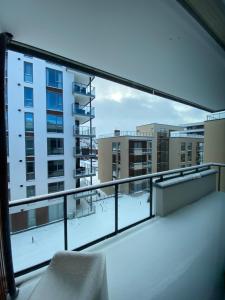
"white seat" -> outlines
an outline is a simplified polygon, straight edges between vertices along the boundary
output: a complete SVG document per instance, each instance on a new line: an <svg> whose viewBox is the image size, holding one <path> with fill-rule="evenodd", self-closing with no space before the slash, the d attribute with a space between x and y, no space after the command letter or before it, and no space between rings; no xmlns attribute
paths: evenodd
<svg viewBox="0 0 225 300"><path fill-rule="evenodd" d="M105 257L99 253L93 253L87 254L71 251L63 251L55 254L49 266L39 282L33 291L29 299L32 300L69 300L73 299L80 300L108 300L108 295L107 282Z"/></svg>

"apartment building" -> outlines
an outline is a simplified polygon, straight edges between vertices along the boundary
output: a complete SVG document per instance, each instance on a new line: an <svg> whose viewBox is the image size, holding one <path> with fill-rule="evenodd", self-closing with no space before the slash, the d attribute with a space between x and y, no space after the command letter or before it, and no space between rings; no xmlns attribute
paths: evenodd
<svg viewBox="0 0 225 300"><path fill-rule="evenodd" d="M205 163L214 161L217 163L225 163L225 113L223 110L223 112L211 114L212 115L207 116L207 119L204 124L205 126L205 157L204 161L207 162ZM223 167L221 170L220 187L220 191L225 191L225 171Z"/></svg>
<svg viewBox="0 0 225 300"><path fill-rule="evenodd" d="M24 198L51 193L91 184L95 170L92 164L94 156L92 149L93 140L95 136L95 130L92 126L92 119L96 116L92 102L95 97L95 90L93 86L93 76L75 71L37 58L28 56L8 50L7 61L8 66L6 75L7 83L7 109L8 159L9 181L8 185L11 201ZM10 211L11 223L11 230L16 231L48 223L61 219L63 215L63 199L53 199L40 204L25 206L21 210L14 209ZM70 196L68 203L68 216L72 218L81 205L86 205L86 201L81 201L81 197Z"/></svg>
<svg viewBox="0 0 225 300"><path fill-rule="evenodd" d="M136 128L136 132L122 132L115 130L113 135L109 136L101 136L98 140L99 164L99 170L98 175L101 182L109 181L115 179L131 177L164 171L177 168L182 168L203 163L204 145L204 140L202 136L191 135L187 136L184 134L179 136L178 133L184 132L184 127L164 124L158 124L155 123L138 126ZM120 187L120 191L126 193L131 193L146 189L146 183L137 181L130 184L125 184ZM114 193L111 187L103 190L108 194ZM175 131L176 137L171 136Z"/></svg>
<svg viewBox="0 0 225 300"><path fill-rule="evenodd" d="M156 153L156 140L148 134L144 133L130 132L120 132L119 130L115 130L113 135L109 137L105 137L103 136L98 139L98 177L101 182L115 180L120 178L124 178L147 174L151 173L154 167L152 163L155 159ZM142 182L137 181L129 184L120 185L120 192L129 193L145 189ZM112 194L113 190L110 187L103 190L108 194Z"/></svg>

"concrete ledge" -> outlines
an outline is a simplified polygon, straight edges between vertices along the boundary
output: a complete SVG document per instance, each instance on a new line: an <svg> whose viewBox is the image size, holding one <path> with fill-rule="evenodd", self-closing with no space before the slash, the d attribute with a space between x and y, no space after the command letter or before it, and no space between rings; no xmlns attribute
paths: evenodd
<svg viewBox="0 0 225 300"><path fill-rule="evenodd" d="M210 193L216 191L216 178L217 170L207 170L205 171L176 178L167 180L163 182L155 183L154 186L154 190L156 202L155 204L156 208L155 210L156 215L161 216L165 216L191 203L196 201Z"/></svg>

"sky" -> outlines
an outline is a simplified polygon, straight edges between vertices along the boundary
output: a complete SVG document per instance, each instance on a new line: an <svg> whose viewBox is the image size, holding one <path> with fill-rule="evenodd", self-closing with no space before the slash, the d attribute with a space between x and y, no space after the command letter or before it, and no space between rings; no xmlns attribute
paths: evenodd
<svg viewBox="0 0 225 300"><path fill-rule="evenodd" d="M92 125L96 127L97 136L104 134L109 134L113 133L114 129L119 129L122 131L135 131L136 126L151 123L160 123L165 124L178 125L187 123L204 121L209 113L202 110L198 109L153 95L128 87L122 85L98 78L95 78L94 83L96 90L96 97L93 102L93 106L95 106L95 118Z"/></svg>

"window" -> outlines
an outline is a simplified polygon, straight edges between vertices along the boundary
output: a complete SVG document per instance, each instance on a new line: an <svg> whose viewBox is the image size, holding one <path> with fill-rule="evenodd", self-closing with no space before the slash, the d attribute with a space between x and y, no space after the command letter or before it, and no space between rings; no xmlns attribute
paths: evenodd
<svg viewBox="0 0 225 300"><path fill-rule="evenodd" d="M181 142L181 151L185 151L186 149L186 143L185 142Z"/></svg>
<svg viewBox="0 0 225 300"><path fill-rule="evenodd" d="M30 132L30 131L34 131L34 126L33 113L30 113L26 112L25 115L25 131Z"/></svg>
<svg viewBox="0 0 225 300"><path fill-rule="evenodd" d="M35 196L35 185L30 185L32 186L27 186L26 189L27 198Z"/></svg>
<svg viewBox="0 0 225 300"><path fill-rule="evenodd" d="M34 180L35 178L35 164L34 159L32 160L26 161L26 180Z"/></svg>
<svg viewBox="0 0 225 300"><path fill-rule="evenodd" d="M57 115L47 114L47 131L50 132L55 132L62 133L63 131L63 116L59 115Z"/></svg>
<svg viewBox="0 0 225 300"><path fill-rule="evenodd" d="M181 162L185 162L186 158L185 157L185 153L181 153Z"/></svg>
<svg viewBox="0 0 225 300"><path fill-rule="evenodd" d="M187 145L187 149L190 151L192 151L192 143L190 141Z"/></svg>
<svg viewBox="0 0 225 300"><path fill-rule="evenodd" d="M187 159L188 161L192 161L192 151L188 151L187 155Z"/></svg>
<svg viewBox="0 0 225 300"><path fill-rule="evenodd" d="M25 139L25 150L26 156L34 156L34 137L32 136L26 136Z"/></svg>
<svg viewBox="0 0 225 300"><path fill-rule="evenodd" d="M64 154L64 142L63 138L48 138L47 141L47 145L48 155L51 155Z"/></svg>
<svg viewBox="0 0 225 300"><path fill-rule="evenodd" d="M56 70L48 68L46 70L46 75L47 83L46 81L47 86L57 88L62 89L63 85L63 76L61 71Z"/></svg>
<svg viewBox="0 0 225 300"><path fill-rule="evenodd" d="M48 193L58 192L59 191L63 191L64 189L64 182L62 181L58 182L50 183L48 185Z"/></svg>
<svg viewBox="0 0 225 300"><path fill-rule="evenodd" d="M47 101L47 109L50 110L63 111L63 100L62 93L53 92L49 91L48 90L46 95Z"/></svg>
<svg viewBox="0 0 225 300"><path fill-rule="evenodd" d="M28 87L24 87L24 106L27 107L33 107L33 89Z"/></svg>
<svg viewBox="0 0 225 300"><path fill-rule="evenodd" d="M48 161L48 177L51 177L64 176L64 161L62 160L54 160L52 161Z"/></svg>
<svg viewBox="0 0 225 300"><path fill-rule="evenodd" d="M27 82L32 83L33 81L33 65L32 63L24 62L24 81Z"/></svg>

